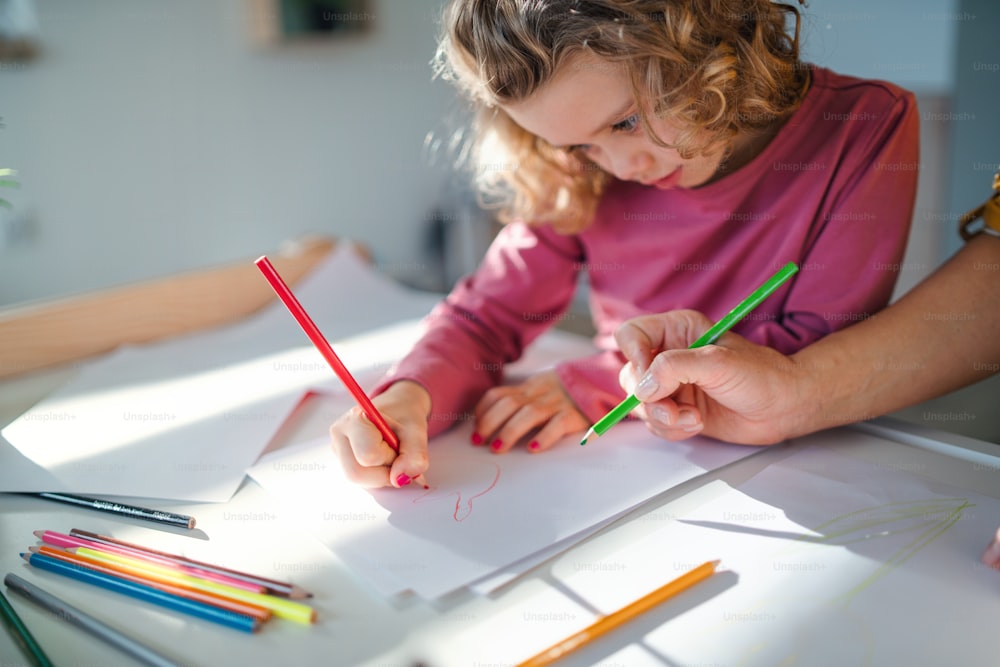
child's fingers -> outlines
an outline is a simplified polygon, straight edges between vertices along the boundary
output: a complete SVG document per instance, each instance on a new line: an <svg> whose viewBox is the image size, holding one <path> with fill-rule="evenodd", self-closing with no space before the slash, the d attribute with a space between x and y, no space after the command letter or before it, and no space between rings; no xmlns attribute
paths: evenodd
<svg viewBox="0 0 1000 667"><path fill-rule="evenodd" d="M496 453L504 453L538 429L551 421L552 416L548 410L542 408L536 403L527 403L519 407L501 426L490 446L491 450Z"/></svg>
<svg viewBox="0 0 1000 667"><path fill-rule="evenodd" d="M354 457L358 464L364 467L386 466L391 464L396 457L396 453L384 440L381 433L367 417L359 407L355 406L332 427L341 432L351 447Z"/></svg>
<svg viewBox="0 0 1000 667"><path fill-rule="evenodd" d="M546 423L527 444L528 451L532 453L538 453L548 450L565 436L570 433L578 432L579 429L575 428L578 424L570 416L564 415L557 415Z"/></svg>
<svg viewBox="0 0 1000 667"><path fill-rule="evenodd" d="M388 467L382 465L367 467L360 465L355 457L354 451L344 434L335 427L331 427L331 439L332 447L345 476L351 483L368 488L375 488L389 485Z"/></svg>
<svg viewBox="0 0 1000 667"><path fill-rule="evenodd" d="M393 486L400 488L408 486L415 481L419 484L426 485L422 480L422 475L428 470L429 462L426 432L415 428L408 429L397 427L395 431L399 434L400 446L398 455L392 463L388 471L388 479Z"/></svg>
<svg viewBox="0 0 1000 667"><path fill-rule="evenodd" d="M484 444L496 451L504 450L504 442L498 433L501 429L514 415L521 408L522 403L514 397L514 389L510 387L498 387L488 391L477 405L473 440L474 444ZM507 445L514 444L510 440Z"/></svg>

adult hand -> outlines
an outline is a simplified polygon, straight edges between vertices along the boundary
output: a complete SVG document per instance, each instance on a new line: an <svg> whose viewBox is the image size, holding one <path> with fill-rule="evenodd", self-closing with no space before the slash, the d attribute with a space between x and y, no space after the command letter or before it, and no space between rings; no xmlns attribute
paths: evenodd
<svg viewBox="0 0 1000 667"><path fill-rule="evenodd" d="M473 444L488 443L491 450L497 453L506 452L521 440L529 440L527 447L532 452L544 451L565 435L584 431L588 426L586 418L576 407L564 389L555 372L547 371L531 377L519 384L493 387L485 393L475 408L475 430L473 437Z"/></svg>
<svg viewBox="0 0 1000 667"><path fill-rule="evenodd" d="M401 381L390 385L384 392L372 398L372 403L383 416L399 440L399 453L395 452L383 438L376 426L366 417L360 407L356 406L340 417L330 428L333 449L348 479L354 483L367 487L380 487L389 485L403 487L414 481L420 482L429 465L427 447L427 422L431 404L430 394L420 385L410 381Z"/></svg>
<svg viewBox="0 0 1000 667"><path fill-rule="evenodd" d="M724 334L715 344L693 349L687 347L713 325L709 319L697 311L680 310L638 317L622 324L614 334L620 349L628 361L620 375L620 384L644 403L635 410L655 435L671 440L681 440L700 433L725 441L746 444L773 444L783 439L788 433L789 416L795 412L799 394L800 370L794 360L770 348L754 344L733 333Z"/></svg>

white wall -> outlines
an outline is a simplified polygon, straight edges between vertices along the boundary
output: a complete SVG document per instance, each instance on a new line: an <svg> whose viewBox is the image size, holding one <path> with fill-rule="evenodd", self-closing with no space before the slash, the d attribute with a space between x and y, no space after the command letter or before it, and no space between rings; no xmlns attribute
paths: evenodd
<svg viewBox="0 0 1000 667"><path fill-rule="evenodd" d="M957 0L811 0L806 8L803 32L804 58L843 73L868 78L889 80L916 93L921 117L921 154L916 205L907 252L902 263L894 299L905 293L929 274L955 249L948 241L951 236L957 237L953 215L946 214L951 123L938 121L950 114L955 85L957 35L962 19Z"/></svg>
<svg viewBox="0 0 1000 667"><path fill-rule="evenodd" d="M369 244L384 267L411 262L423 240L423 225L440 192L446 170L429 168L422 149L426 133L443 127L439 118L454 100L446 83L430 81L438 2L389 0L373 1L374 30L366 36L323 45L262 50L250 40L249 3L244 0L39 0L42 56L29 64L0 65L0 166L17 167L22 189L0 193L31 219L30 233L0 249L0 304L76 292L224 261L244 260L275 249L282 241L310 231L350 237Z"/></svg>
<svg viewBox="0 0 1000 667"><path fill-rule="evenodd" d="M250 0L37 0L43 54L25 66L0 65L0 166L18 167L22 190L0 195L16 203L15 216L27 216L31 225L15 239L7 239L0 210L0 305L81 291L225 261L243 260L274 249L281 241L312 231L359 239L370 246L383 270L412 279L421 273L439 273L424 252L426 220L447 179L445 166L430 167L422 148L426 132L448 129L441 116L455 105L446 83L430 80L439 0L373 0L374 30L370 35L312 48L258 49L249 37ZM952 90L956 0L810 0L803 31L806 58L845 73L893 80L945 107ZM922 174L918 219L929 220L933 230L917 227L900 288L907 288L940 261L941 180L932 160L928 175ZM940 132L924 142L930 148L948 140Z"/></svg>
<svg viewBox="0 0 1000 667"><path fill-rule="evenodd" d="M804 12L805 20L802 34L804 58L844 73L863 77L889 80L922 95L938 95L951 93L954 83L955 49L959 17L958 0L809 0Z"/></svg>

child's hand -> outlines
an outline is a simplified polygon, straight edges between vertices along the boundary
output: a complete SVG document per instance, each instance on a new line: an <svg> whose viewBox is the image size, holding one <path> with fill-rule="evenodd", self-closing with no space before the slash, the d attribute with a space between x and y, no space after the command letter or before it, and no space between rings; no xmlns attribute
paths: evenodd
<svg viewBox="0 0 1000 667"><path fill-rule="evenodd" d="M388 485L403 487L420 478L428 467L427 442L427 421L431 405L430 395L421 385L408 381L393 383L386 391L372 399L373 404L386 420L399 439L400 447L398 454L384 441L379 431L357 406L340 417L330 428L333 449L348 479L357 484L367 487L380 487Z"/></svg>
<svg viewBox="0 0 1000 667"><path fill-rule="evenodd" d="M505 452L521 440L531 435L528 449L533 452L544 451L565 435L584 431L589 425L563 388L556 374L550 371L535 375L518 385L494 387L486 392L475 408L475 432L473 436L474 444L487 443L495 453Z"/></svg>

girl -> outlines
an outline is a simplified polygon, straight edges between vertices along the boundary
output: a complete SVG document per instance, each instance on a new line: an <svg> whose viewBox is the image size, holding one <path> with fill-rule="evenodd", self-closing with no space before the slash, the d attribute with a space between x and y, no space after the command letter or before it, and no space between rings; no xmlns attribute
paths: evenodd
<svg viewBox="0 0 1000 667"><path fill-rule="evenodd" d="M533 452L542 452L568 434L580 433L625 397L617 379L624 360L614 344L615 327L636 315L693 307L720 318L754 286L788 261L798 262L801 273L733 329L747 338L788 354L887 305L905 247L914 202L918 162L918 120L913 95L891 84L842 76L798 60L799 8L769 0L453 0L446 9L436 65L478 107L473 155L478 158L481 190L507 221L476 272L462 281L428 317L423 338L375 390L374 404L392 424L401 442L398 456L356 408L331 426L333 445L350 479L367 486L404 486L429 468L427 440L474 407L474 442L501 454L520 442ZM587 274L598 355L565 363L513 386L501 386L502 368L567 310L581 271Z"/></svg>

